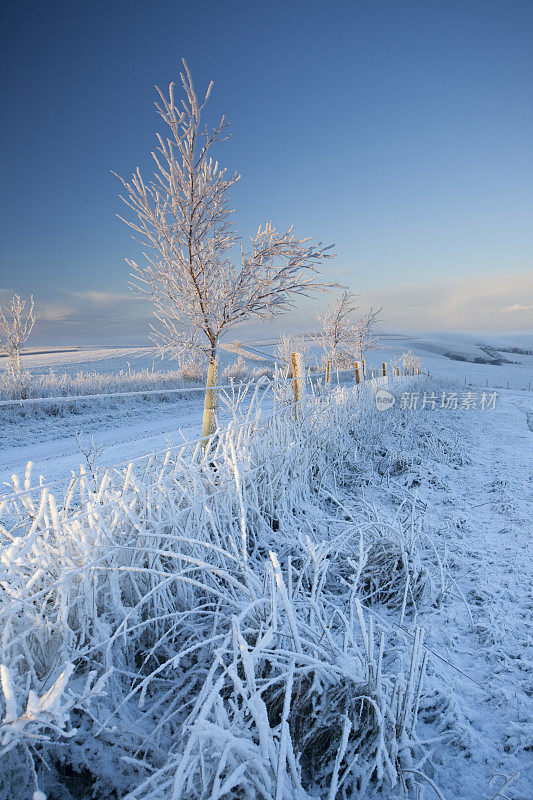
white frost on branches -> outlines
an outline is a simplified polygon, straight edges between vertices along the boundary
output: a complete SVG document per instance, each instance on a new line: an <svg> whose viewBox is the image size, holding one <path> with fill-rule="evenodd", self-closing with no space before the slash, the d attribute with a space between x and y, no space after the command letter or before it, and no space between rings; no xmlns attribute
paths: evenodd
<svg viewBox="0 0 533 800"><path fill-rule="evenodd" d="M161 102L156 104L159 115L170 129L168 137L157 134L159 146L153 156L156 167L154 178L146 183L138 168L129 181L121 180L126 191L122 198L135 215L136 221L123 220L137 233L146 249L144 265L128 259L137 287L152 297L161 329L153 329L159 344L172 352L181 346L199 348L214 359L220 335L251 316L269 317L287 310L294 296L325 288L316 278L318 261L331 257L330 248L294 237L291 227L286 233L280 232L269 222L257 229L248 251L242 247L238 264L234 263L230 252L239 239L230 224L229 191L241 176L236 173L229 175L210 156L211 146L228 138L225 118L211 131L201 127L201 115L214 85L210 83L202 101L198 100L187 64L183 62L185 71L179 75L187 99L176 102L173 82L167 96L158 89Z"/></svg>
<svg viewBox="0 0 533 800"><path fill-rule="evenodd" d="M354 324L352 334L352 340L349 344L350 351L357 360L364 360L367 351L378 348L379 340L375 333L375 327L379 320L379 315L382 309L375 310L371 307L369 311L357 320Z"/></svg>
<svg viewBox="0 0 533 800"><path fill-rule="evenodd" d="M353 341L354 329L353 316L358 308L355 302L355 294L345 290L338 300L335 309L326 311L324 315L317 314L321 330L317 337L317 341L321 345L325 352L326 359L332 361L334 365L339 366L343 359L343 354L350 350Z"/></svg>
<svg viewBox="0 0 533 800"><path fill-rule="evenodd" d="M420 370L422 363L421 359L417 356L410 350L409 351L401 355L400 360L405 374L413 374Z"/></svg>
<svg viewBox="0 0 533 800"><path fill-rule="evenodd" d="M27 301L22 299L19 295L14 294L9 307L0 308L0 348L5 354L9 361L9 368L15 393L20 386L21 380L20 350L27 340L32 330L35 321L33 296Z"/></svg>
<svg viewBox="0 0 533 800"><path fill-rule="evenodd" d="M307 366L309 360L310 350L309 344L303 336L291 335L281 335L273 354L276 360L280 362L285 369L290 369L292 365L292 354L296 352L301 354L305 366Z"/></svg>

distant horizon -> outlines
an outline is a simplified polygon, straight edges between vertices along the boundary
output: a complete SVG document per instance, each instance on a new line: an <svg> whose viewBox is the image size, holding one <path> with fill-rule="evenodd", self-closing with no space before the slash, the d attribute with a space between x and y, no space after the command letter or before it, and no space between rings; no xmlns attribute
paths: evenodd
<svg viewBox="0 0 533 800"><path fill-rule="evenodd" d="M514 339L522 343L529 342L533 348L533 331L467 331L433 330L406 331L398 330L378 330L375 335L379 338L397 338L414 339L421 338L451 340L461 339L474 343L482 337L490 337L501 340ZM108 344L96 341L72 342L67 341L61 342L34 341L29 343L21 350L23 354L41 347L47 350L89 348L104 349L139 348L157 348L156 344L147 338L145 342L125 340L121 342ZM245 336L238 335L238 328L234 333L220 340L222 344L230 344L235 340L240 340L244 343L263 342L270 340L278 340L282 333L261 336L252 332ZM289 331L290 335L311 337L319 331L307 330L300 331ZM0 353L0 358L6 357ZM482 345L486 342L478 342Z"/></svg>

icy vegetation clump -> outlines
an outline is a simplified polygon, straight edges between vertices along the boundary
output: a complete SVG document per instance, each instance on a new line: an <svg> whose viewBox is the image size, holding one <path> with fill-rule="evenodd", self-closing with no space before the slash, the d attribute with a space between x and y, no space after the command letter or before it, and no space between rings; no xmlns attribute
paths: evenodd
<svg viewBox="0 0 533 800"><path fill-rule="evenodd" d="M457 457L452 423L431 435L426 413L410 416L397 408L388 415L376 412L370 391L339 388L309 397L296 409L280 397L273 416L261 415L259 391L243 404L227 396L225 402L233 407L233 424L215 437L207 450L186 445L113 470L75 476L60 503L46 488L32 485L31 467L1 504L0 582L1 586L0 796L20 800L37 791L62 800L122 798L191 800L329 798L392 797L395 790L414 797L429 754L416 733L428 655L415 617L422 603L438 602L442 594L443 560L426 529L411 482L429 463L435 448L451 469ZM370 493L384 492L395 501L396 515L384 519ZM404 626L409 617L413 629L408 639L389 622Z"/></svg>
<svg viewBox="0 0 533 800"><path fill-rule="evenodd" d="M206 366L193 360L181 363L177 369L167 370L144 369L104 373L78 371L75 375L57 373L51 370L47 374L35 375L23 371L20 376L19 387L16 399L22 398L78 396L136 391L148 391L162 389L176 389L192 385L202 386L205 381ZM0 401L13 399L13 385L6 370L0 373Z"/></svg>
<svg viewBox="0 0 533 800"><path fill-rule="evenodd" d="M224 383L228 381L242 382L246 380L248 376L248 369L243 357L239 356L236 361L226 367L223 371L222 375Z"/></svg>

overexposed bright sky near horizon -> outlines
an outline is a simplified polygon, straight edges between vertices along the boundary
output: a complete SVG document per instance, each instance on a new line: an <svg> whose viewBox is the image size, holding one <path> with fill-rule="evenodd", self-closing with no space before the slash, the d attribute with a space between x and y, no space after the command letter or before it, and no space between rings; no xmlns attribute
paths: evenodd
<svg viewBox="0 0 533 800"><path fill-rule="evenodd" d="M4 9L2 31L2 187L0 304L13 291L34 295L40 316L34 339L43 343L138 343L147 337L150 307L128 291L128 268L123 259L137 256L137 247L115 213L122 212L114 170L126 176L139 164L148 175L155 131L161 128L153 109L154 83L164 87L177 77L179 58L186 57L200 91L211 78L216 82L206 121L225 113L232 126L232 138L215 152L221 163L243 174L233 193L236 229L245 238L269 218L282 229L294 223L296 233L335 243L336 259L327 264L326 276L359 292L361 306L384 305L384 326L392 330L533 331L533 4L524 0L379 0L268 2L240 1L183 3L169 0L47 3L21 1ZM313 326L313 305L305 300L280 327L305 329Z"/></svg>

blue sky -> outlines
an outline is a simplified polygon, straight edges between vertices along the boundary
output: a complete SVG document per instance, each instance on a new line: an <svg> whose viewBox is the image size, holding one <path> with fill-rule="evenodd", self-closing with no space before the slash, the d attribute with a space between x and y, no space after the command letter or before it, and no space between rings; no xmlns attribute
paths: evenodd
<svg viewBox="0 0 533 800"><path fill-rule="evenodd" d="M128 291L128 269L123 257L136 257L137 247L115 213L122 212L112 169L126 176L139 164L148 175L155 131L161 127L153 109L155 83L163 87L176 78L181 57L188 61L199 90L215 80L207 121L225 113L232 126L232 140L220 145L216 154L222 163L244 175L233 193L237 229L244 238L265 221L335 244L336 260L328 264L328 278L345 283L360 294L361 305L384 305L385 326L392 330L532 330L533 313L533 91L533 4L528 0L439 0L353 0L349 2L176 2L164 1L48 2L9 3L2 18L2 190L0 303L13 291L34 294L41 318L34 337L44 343L110 343L144 341L151 309ZM281 327L297 329L312 326L313 306L307 301Z"/></svg>

